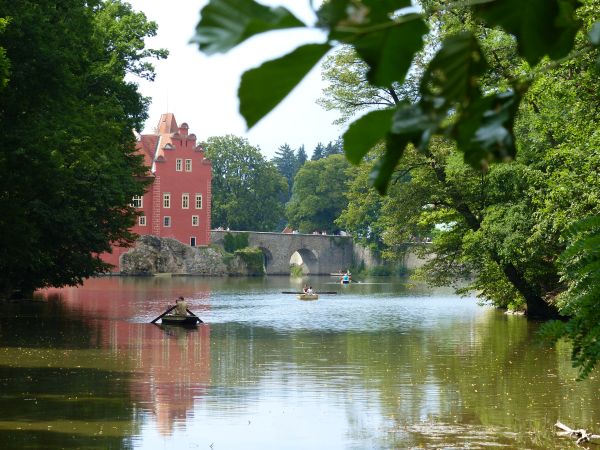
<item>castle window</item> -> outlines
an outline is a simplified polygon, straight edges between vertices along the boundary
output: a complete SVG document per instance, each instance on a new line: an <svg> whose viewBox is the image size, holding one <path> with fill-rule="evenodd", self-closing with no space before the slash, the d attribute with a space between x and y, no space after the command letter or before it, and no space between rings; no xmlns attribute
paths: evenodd
<svg viewBox="0 0 600 450"><path fill-rule="evenodd" d="M185 171L187 172L191 172L192 170L192 160L190 159L186 159L185 162Z"/></svg>
<svg viewBox="0 0 600 450"><path fill-rule="evenodd" d="M193 215L192 218L192 226L199 226L199 216L197 215Z"/></svg>
<svg viewBox="0 0 600 450"><path fill-rule="evenodd" d="M163 193L163 208L170 208L170 193Z"/></svg>
<svg viewBox="0 0 600 450"><path fill-rule="evenodd" d="M142 208L143 204L143 197L141 196L133 196L131 206L135 208Z"/></svg>
<svg viewBox="0 0 600 450"><path fill-rule="evenodd" d="M202 209L202 195L201 193L197 193L195 196L195 208L198 209Z"/></svg>
<svg viewBox="0 0 600 450"><path fill-rule="evenodd" d="M171 217L169 216L164 216L163 219L163 226L166 227L171 227Z"/></svg>
<svg viewBox="0 0 600 450"><path fill-rule="evenodd" d="M176 171L182 171L182 159L178 159L180 158L176 159Z"/></svg>
<svg viewBox="0 0 600 450"><path fill-rule="evenodd" d="M184 209L188 209L189 207L189 195L188 193L184 193L183 195L182 193L182 208Z"/></svg>
<svg viewBox="0 0 600 450"><path fill-rule="evenodd" d="M141 226L146 226L146 216L139 216L138 219L138 225Z"/></svg>
<svg viewBox="0 0 600 450"><path fill-rule="evenodd" d="M196 245L196 237L190 237L190 245L191 247L195 247Z"/></svg>

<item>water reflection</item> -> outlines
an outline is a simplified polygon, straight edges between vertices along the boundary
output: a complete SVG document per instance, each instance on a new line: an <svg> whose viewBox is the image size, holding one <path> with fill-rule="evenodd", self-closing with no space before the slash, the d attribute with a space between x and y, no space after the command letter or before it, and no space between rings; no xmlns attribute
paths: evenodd
<svg viewBox="0 0 600 450"><path fill-rule="evenodd" d="M108 278L87 281L83 288L45 291L43 302L7 305L0 318L0 380L2 384L0 434L11 448L183 448L187 447L212 448L452 448L563 449L572 445L553 436L552 425L557 419L573 426L600 430L600 385L596 379L575 383L566 348L555 351L538 346L533 339L537 325L478 305L473 299L461 299L442 291L434 291L402 281L341 287L328 278L310 279L318 291L338 292L307 303L281 292L295 290L300 283L286 278L252 279L152 278L140 279ZM148 324L181 294L189 300L190 308L208 323L193 330Z"/></svg>

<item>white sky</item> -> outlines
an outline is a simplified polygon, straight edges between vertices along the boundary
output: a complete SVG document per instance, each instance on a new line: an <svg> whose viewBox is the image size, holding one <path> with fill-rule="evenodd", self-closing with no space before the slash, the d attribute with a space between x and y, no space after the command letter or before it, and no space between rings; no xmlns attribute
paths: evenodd
<svg viewBox="0 0 600 450"><path fill-rule="evenodd" d="M148 19L158 23L158 36L146 40L147 48L167 48L170 53L168 59L154 62L157 75L154 83L138 80L141 94L153 98L144 132L150 132L158 122L161 114L167 112L174 113L178 123L187 122L191 133L195 133L200 142L211 136L230 134L246 137L252 145L260 147L263 154L270 159L281 144L288 143L294 150L303 144L309 157L318 142L326 143L334 140L344 132L331 122L337 117L335 112L327 112L314 102L321 96L322 82L319 68L313 69L297 88L274 110L249 131L238 111L237 92L241 75L247 69L258 66L265 61L287 54L297 46L306 42L322 42L325 37L317 30L305 30L272 32L262 37L258 35L229 52L208 57L199 51L197 45L189 44L199 20L201 8L207 4L208 0L127 0L135 10L144 12ZM314 15L310 8L310 0L260 0L263 4L285 6L304 22L314 23Z"/></svg>

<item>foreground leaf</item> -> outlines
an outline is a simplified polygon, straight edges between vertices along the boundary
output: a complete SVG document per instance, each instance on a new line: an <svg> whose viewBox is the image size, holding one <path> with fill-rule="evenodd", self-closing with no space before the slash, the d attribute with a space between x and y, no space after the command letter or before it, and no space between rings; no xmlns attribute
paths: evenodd
<svg viewBox="0 0 600 450"><path fill-rule="evenodd" d="M392 117L394 113L393 109L373 111L360 118L351 124L343 137L344 143L344 150L348 161L355 165L360 163L362 159L367 153L371 149L383 138L390 129Z"/></svg>
<svg viewBox="0 0 600 450"><path fill-rule="evenodd" d="M409 16L403 16L406 22L394 25L380 31L367 33L357 38L352 36L347 38L347 42L351 42L360 56L369 65L368 79L372 84L383 87L389 86L395 82L403 82L417 52L423 48L423 36L428 33L428 28L424 21L416 13Z"/></svg>
<svg viewBox="0 0 600 450"><path fill-rule="evenodd" d="M494 94L474 100L464 114L454 134L459 149L464 152L465 161L473 167L478 168L486 167L489 162L512 160L516 154L515 138L513 132L514 119L521 98L511 91L499 94Z"/></svg>
<svg viewBox="0 0 600 450"><path fill-rule="evenodd" d="M471 98L479 96L479 87L477 77L484 73L487 66L477 39L469 32L462 32L444 40L441 48L431 61L423 78L420 89L423 96L423 104L431 108L440 110L454 107L457 102L464 105L468 104Z"/></svg>
<svg viewBox="0 0 600 450"><path fill-rule="evenodd" d="M547 55L554 59L558 59L567 55L573 47L575 36L581 25L580 21L576 19L575 12L578 2L577 0L497 0L474 6L474 12L493 26L499 26L509 33L513 34L517 39L519 53L527 60L530 65L535 65L543 57Z"/></svg>
<svg viewBox="0 0 600 450"><path fill-rule="evenodd" d="M240 111L250 129L253 126L283 100L331 48L330 44L308 44L298 48L291 53L280 58L264 63L260 67L248 71L243 74L238 94L240 101Z"/></svg>
<svg viewBox="0 0 600 450"><path fill-rule="evenodd" d="M198 43L200 50L209 55L221 52L226 52L240 43L256 34L274 30L307 26L286 9L282 7L270 8L250 0L212 0L201 11L201 19L196 29L196 33L191 42Z"/></svg>

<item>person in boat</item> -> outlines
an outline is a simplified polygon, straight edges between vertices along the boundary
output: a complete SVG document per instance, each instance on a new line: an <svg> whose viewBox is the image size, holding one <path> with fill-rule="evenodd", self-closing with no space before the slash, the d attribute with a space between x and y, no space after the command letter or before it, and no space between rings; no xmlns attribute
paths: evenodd
<svg viewBox="0 0 600 450"><path fill-rule="evenodd" d="M188 306L183 296L180 296L176 301L176 305L175 312L174 310L175 315L186 316L188 315L187 310Z"/></svg>
<svg viewBox="0 0 600 450"><path fill-rule="evenodd" d="M304 285L303 289L303 293L306 294L308 290L308 286L306 285Z"/></svg>
<svg viewBox="0 0 600 450"><path fill-rule="evenodd" d="M342 284L349 284L350 282L350 277L348 273L347 273L342 276L341 281Z"/></svg>
<svg viewBox="0 0 600 450"><path fill-rule="evenodd" d="M312 286L311 286L306 290L306 294L310 295L314 294L314 292Z"/></svg>

